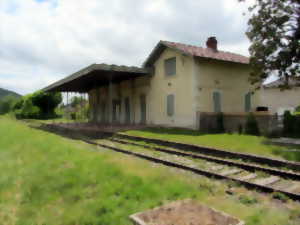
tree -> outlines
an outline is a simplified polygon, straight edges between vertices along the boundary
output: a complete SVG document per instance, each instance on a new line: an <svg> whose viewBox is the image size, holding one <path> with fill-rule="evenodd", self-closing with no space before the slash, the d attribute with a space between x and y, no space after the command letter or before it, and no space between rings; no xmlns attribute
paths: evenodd
<svg viewBox="0 0 300 225"><path fill-rule="evenodd" d="M72 107L82 106L83 105L87 103L87 100L80 96L74 96L73 98L72 96L71 102L72 103L70 103Z"/></svg>
<svg viewBox="0 0 300 225"><path fill-rule="evenodd" d="M54 110L62 101L62 97L61 93L57 92L58 93L50 92L36 91L38 92L33 93L30 98L31 98L32 103L40 109L42 115L46 116L50 116L55 114Z"/></svg>
<svg viewBox="0 0 300 225"><path fill-rule="evenodd" d="M14 106L17 102L18 101L18 97L12 95L8 95L4 97L0 100L0 114L4 114L9 112L13 110Z"/></svg>
<svg viewBox="0 0 300 225"><path fill-rule="evenodd" d="M300 4L299 0L256 0L253 6L249 8L249 10L251 17L248 22L249 27L246 34L251 42L251 45L249 49L251 57L250 58L250 63L253 68L250 78L251 84L260 83L270 76L272 74L277 74L280 78L284 78L285 84L280 88L284 89L289 87L288 82L290 78L299 79L300 67L300 8ZM242 2L247 0L238 0Z"/></svg>

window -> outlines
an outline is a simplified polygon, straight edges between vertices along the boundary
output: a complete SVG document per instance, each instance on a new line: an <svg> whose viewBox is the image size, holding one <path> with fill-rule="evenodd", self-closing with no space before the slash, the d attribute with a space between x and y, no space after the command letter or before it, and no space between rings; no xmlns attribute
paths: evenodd
<svg viewBox="0 0 300 225"><path fill-rule="evenodd" d="M167 96L167 115L169 116L173 116L174 114L174 96L175 95L171 94Z"/></svg>
<svg viewBox="0 0 300 225"><path fill-rule="evenodd" d="M176 73L176 57L171 58L167 59L164 61L165 75L169 76L177 74Z"/></svg>
<svg viewBox="0 0 300 225"><path fill-rule="evenodd" d="M221 93L217 91L214 91L213 94L214 112L221 112Z"/></svg>
<svg viewBox="0 0 300 225"><path fill-rule="evenodd" d="M245 112L250 112L251 110L251 92L249 92L245 95L244 99L245 97L245 102L244 100L245 104Z"/></svg>

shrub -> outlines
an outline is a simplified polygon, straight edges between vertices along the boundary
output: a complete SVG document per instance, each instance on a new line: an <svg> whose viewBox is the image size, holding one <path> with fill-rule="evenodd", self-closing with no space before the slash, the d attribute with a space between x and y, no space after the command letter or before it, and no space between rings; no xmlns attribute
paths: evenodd
<svg viewBox="0 0 300 225"><path fill-rule="evenodd" d="M280 200L284 202L287 202L289 200L288 196L287 196L284 194L280 192L275 192L272 194L273 198Z"/></svg>
<svg viewBox="0 0 300 225"><path fill-rule="evenodd" d="M36 106L34 106L30 98L27 98L23 101L21 109L16 110L15 112L16 118L21 119L27 118L29 119L40 118L40 109Z"/></svg>
<svg viewBox="0 0 300 225"><path fill-rule="evenodd" d="M245 134L259 136L260 134L260 133L259 129L258 124L255 117L251 112L250 114L248 114L245 126Z"/></svg>
<svg viewBox="0 0 300 225"><path fill-rule="evenodd" d="M294 130L295 136L300 137L300 115L296 115L295 118L295 125Z"/></svg>
<svg viewBox="0 0 300 225"><path fill-rule="evenodd" d="M33 119L46 119L56 117L55 109L62 100L61 94L59 93L47 93L40 91L25 96L15 104L14 109L16 117L16 118L21 119L26 119L24 118Z"/></svg>
<svg viewBox="0 0 300 225"><path fill-rule="evenodd" d="M292 136L294 134L295 118L295 117L291 115L290 111L286 111L284 112L283 125L283 135L286 136Z"/></svg>
<svg viewBox="0 0 300 225"><path fill-rule="evenodd" d="M224 117L223 113L219 113L217 114L216 123L216 133L223 133L225 132L224 123Z"/></svg>
<svg viewBox="0 0 300 225"><path fill-rule="evenodd" d="M61 93L56 93L52 92L50 93L41 91L37 91L30 96L31 99L33 104L39 108L41 112L41 115L46 116L53 116L55 113L55 108L61 103L62 99Z"/></svg>
<svg viewBox="0 0 300 225"><path fill-rule="evenodd" d="M242 204L249 205L255 204L259 202L258 201L256 198L249 196L245 195L241 195L240 197L239 195L239 200Z"/></svg>

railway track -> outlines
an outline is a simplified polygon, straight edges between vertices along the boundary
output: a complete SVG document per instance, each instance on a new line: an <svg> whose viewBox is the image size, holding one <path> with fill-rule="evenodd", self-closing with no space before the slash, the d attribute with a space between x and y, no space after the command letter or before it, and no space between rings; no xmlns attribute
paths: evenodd
<svg viewBox="0 0 300 225"><path fill-rule="evenodd" d="M256 189L264 192L271 193L276 192L281 193L294 200L300 200L300 174L289 171L280 170L272 168L268 168L257 165L219 158L196 153L183 152L177 149L170 149L138 143L118 138L112 137L108 139L104 139L99 142L83 139L82 140L90 144L95 145L118 152L130 155L156 163L162 164L167 166L181 169L212 178L232 181L242 185L250 189Z"/></svg>

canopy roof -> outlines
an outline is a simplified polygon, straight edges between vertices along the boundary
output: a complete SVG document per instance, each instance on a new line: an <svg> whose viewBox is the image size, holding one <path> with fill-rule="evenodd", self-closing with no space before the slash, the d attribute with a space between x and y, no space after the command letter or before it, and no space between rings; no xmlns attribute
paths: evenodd
<svg viewBox="0 0 300 225"><path fill-rule="evenodd" d="M69 76L54 83L43 89L43 90L48 92L52 91L69 92L80 92L82 93L87 92L92 88L101 86L106 85L110 82L119 82L124 80L128 80L136 77L150 75L151 70L146 68L133 67L112 65L104 64L93 64L77 72L72 74Z"/></svg>

